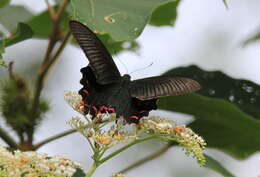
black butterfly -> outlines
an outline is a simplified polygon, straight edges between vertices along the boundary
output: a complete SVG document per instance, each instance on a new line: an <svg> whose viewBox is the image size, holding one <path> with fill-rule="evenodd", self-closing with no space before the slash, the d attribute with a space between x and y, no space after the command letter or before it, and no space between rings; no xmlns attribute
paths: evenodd
<svg viewBox="0 0 260 177"><path fill-rule="evenodd" d="M78 92L83 98L85 114L89 113L94 117L99 113L103 113L107 112L111 113L115 112L118 117L122 116L129 123L138 123L143 116L148 116L149 111L158 109L156 103L159 97L172 96L193 92L201 88L200 84L192 79L179 77L171 77L163 76L153 77L131 81L129 75L121 76L119 71L114 62L111 56L103 44L91 30L80 22L74 21L70 21L70 30L87 57L89 61L89 65L81 69L83 76L80 82L84 87Z"/></svg>

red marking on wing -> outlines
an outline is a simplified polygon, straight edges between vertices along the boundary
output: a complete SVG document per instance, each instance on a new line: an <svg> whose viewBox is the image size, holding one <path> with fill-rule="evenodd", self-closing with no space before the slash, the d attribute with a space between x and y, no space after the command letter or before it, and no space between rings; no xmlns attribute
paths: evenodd
<svg viewBox="0 0 260 177"><path fill-rule="evenodd" d="M88 93L89 95L89 91L85 89L81 91L87 95Z"/></svg>
<svg viewBox="0 0 260 177"><path fill-rule="evenodd" d="M99 110L95 107L97 106L92 106L92 108L95 112L96 115L98 111Z"/></svg>
<svg viewBox="0 0 260 177"><path fill-rule="evenodd" d="M130 116L131 119L134 119L139 120L139 117L132 115L134 116Z"/></svg>
<svg viewBox="0 0 260 177"><path fill-rule="evenodd" d="M115 113L115 109L113 108L109 108L106 110L110 113Z"/></svg>

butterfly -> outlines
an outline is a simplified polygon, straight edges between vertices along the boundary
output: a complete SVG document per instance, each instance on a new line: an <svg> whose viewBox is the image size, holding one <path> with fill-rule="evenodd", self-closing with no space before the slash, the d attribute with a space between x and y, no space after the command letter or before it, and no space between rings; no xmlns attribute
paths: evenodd
<svg viewBox="0 0 260 177"><path fill-rule="evenodd" d="M122 116L127 123L138 123L141 118L149 115L150 110L156 110L158 98L168 96L174 96L193 92L198 90L201 88L200 84L196 81L188 78L180 77L158 76L135 80L131 81L130 75L126 74L122 76L107 49L94 33L85 25L77 21L70 21L69 23L70 31L84 52L89 61L89 65L81 69L82 77L80 83L84 86L79 91L83 101L85 114L91 114L93 118L100 113L115 113L118 118Z"/></svg>

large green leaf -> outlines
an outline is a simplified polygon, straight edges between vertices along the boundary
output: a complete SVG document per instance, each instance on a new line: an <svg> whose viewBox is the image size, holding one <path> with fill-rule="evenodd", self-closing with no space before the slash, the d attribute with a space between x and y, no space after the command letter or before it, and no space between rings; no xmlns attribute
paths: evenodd
<svg viewBox="0 0 260 177"><path fill-rule="evenodd" d="M20 22L24 22L28 20L33 16L31 12L26 9L25 7L21 6L8 5L2 8L1 7L0 14L0 24L1 24L10 32L11 32L15 31L18 23Z"/></svg>
<svg viewBox="0 0 260 177"><path fill-rule="evenodd" d="M187 67L180 67L169 71L165 73L166 75L177 76L182 76L191 78L197 81L202 85L202 89L198 93L205 96L216 98L220 98L224 99L229 102L234 104L242 110L250 115L255 118L260 119L260 86L251 81L233 78L219 71L215 71L209 72L201 69L196 66L191 66Z"/></svg>
<svg viewBox="0 0 260 177"><path fill-rule="evenodd" d="M31 27L34 32L34 33L33 37L38 38L48 38L50 35L52 28L52 23L50 15L47 9L41 13L36 15L28 21L27 20L27 24ZM69 20L68 13L65 12L62 17L62 20L60 26L60 31L63 32L67 31L68 29L68 24ZM56 5L55 7L52 8L56 8Z"/></svg>
<svg viewBox="0 0 260 177"><path fill-rule="evenodd" d="M84 23L93 30L99 33L108 33L114 40L118 41L129 40L129 41L133 40L139 36L148 22L153 10L162 3L168 2L171 0L131 0L127 1L117 0L109 0L111 1L103 0L94 1L92 0L71 0L71 7L69 12L74 19Z"/></svg>
<svg viewBox="0 0 260 177"><path fill-rule="evenodd" d="M106 47L109 51L111 55L115 55L121 52L122 51L126 51L126 50L130 51L134 51L138 49L139 48L139 44L135 41L116 41L111 38L108 34L101 34L97 36L99 37L99 39L104 43Z"/></svg>
<svg viewBox="0 0 260 177"><path fill-rule="evenodd" d="M9 5L10 0L1 0L0 3L0 8L1 8L7 5L8 3Z"/></svg>
<svg viewBox="0 0 260 177"><path fill-rule="evenodd" d="M162 98L159 103L159 108L166 110L184 113L192 115L196 118L189 126L197 133L204 137L207 143L207 147L215 148L225 152L237 158L245 158L254 153L260 150L260 121L244 113L238 108L234 105L224 100L220 99L206 97L198 94L189 94L181 96L169 97Z"/></svg>
<svg viewBox="0 0 260 177"><path fill-rule="evenodd" d="M19 42L23 41L32 37L33 33L32 29L28 25L23 23L19 23L17 29L17 31L10 37L6 39L5 40L5 47L15 44Z"/></svg>
<svg viewBox="0 0 260 177"><path fill-rule="evenodd" d="M217 161L213 158L205 154L204 155L206 159L206 163L205 167L215 171L216 172L217 172L222 175L224 176L222 177L233 177L235 176L231 174L226 168L222 166L222 164Z"/></svg>
<svg viewBox="0 0 260 177"><path fill-rule="evenodd" d="M27 22L34 32L34 33L33 37L37 38L41 38L45 39L49 37L52 29L52 23L50 20L50 16L48 11L47 10L35 16ZM119 52L123 50L135 50L138 48L138 44L134 41L130 41L128 46L124 47L125 46L123 41L116 41L111 38L108 34L101 34L103 35L98 35L99 37L108 49L112 55ZM60 26L61 34L63 34L70 29L68 29L69 16L67 12L65 12L62 18L62 22Z"/></svg>
<svg viewBox="0 0 260 177"><path fill-rule="evenodd" d="M158 26L169 25L174 25L175 21L177 17L177 8L179 4L180 0L176 0L178 1L173 1L167 2L161 5L153 11L152 16L151 14L150 22L148 22L152 25Z"/></svg>

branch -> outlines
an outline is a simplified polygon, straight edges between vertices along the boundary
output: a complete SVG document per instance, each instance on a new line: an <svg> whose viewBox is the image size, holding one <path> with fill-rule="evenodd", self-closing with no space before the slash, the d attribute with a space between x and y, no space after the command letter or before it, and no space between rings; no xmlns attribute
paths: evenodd
<svg viewBox="0 0 260 177"><path fill-rule="evenodd" d="M64 39L62 43L54 56L51 60L46 67L44 75L46 75L49 70L57 60L65 47L71 36L71 34L69 30L66 34Z"/></svg>
<svg viewBox="0 0 260 177"><path fill-rule="evenodd" d="M6 131L0 127L0 136L3 141L7 144L9 144L7 145L11 148L18 149L19 146L12 137L10 137Z"/></svg>
<svg viewBox="0 0 260 177"><path fill-rule="evenodd" d="M168 151L168 150L174 145L170 144L166 146L159 151L152 154L136 162L129 166L118 172L116 173L119 174L124 173L135 168L140 166L150 161L155 159Z"/></svg>
<svg viewBox="0 0 260 177"><path fill-rule="evenodd" d="M43 62L41 65L39 73L37 79L36 83L35 88L34 98L31 110L31 114L29 118L33 123L37 112L37 109L39 105L41 92L43 88L44 83L44 79L49 69L56 60L58 58L59 54L57 54L57 57L53 60L50 62L49 62L51 54L54 47L59 38L58 39L59 31L59 27L61 20L62 15L66 7L70 1L71 0L64 0L62 4L60 6L53 22L53 26L52 31L47 49ZM31 145L33 141L33 134L34 130L33 129L28 132L28 141ZM63 49L68 39L66 38L65 38L63 43L65 43L64 46L62 45L61 44L62 48ZM61 52L60 50L59 53Z"/></svg>
<svg viewBox="0 0 260 177"><path fill-rule="evenodd" d="M58 12L52 15L54 16L51 16L53 24L52 33L51 31L50 40L47 49L41 69L44 69L45 66L44 65L50 60L50 56L53 49L56 43L59 39L59 27L61 20L61 18L66 7L70 1L71 0L64 0L59 7Z"/></svg>
<svg viewBox="0 0 260 177"><path fill-rule="evenodd" d="M8 66L8 71L10 79L14 80L13 66L14 62L12 61L11 61Z"/></svg>
<svg viewBox="0 0 260 177"><path fill-rule="evenodd" d="M105 157L99 161L99 165L105 162L111 158L115 156L125 150L134 145L142 142L148 140L155 138L157 137L154 135L151 136L147 136L149 137L142 138L135 140L119 149L113 152Z"/></svg>
<svg viewBox="0 0 260 177"><path fill-rule="evenodd" d="M51 137L48 138L40 142L35 145L34 144L35 150L36 150L40 148L42 146L50 142L60 138L71 134L77 132L77 130L71 129L73 130L68 130L62 133L60 133Z"/></svg>
<svg viewBox="0 0 260 177"><path fill-rule="evenodd" d="M53 18L55 14L55 12L52 6L50 5L49 0L45 0L46 5L47 5L50 16L53 21Z"/></svg>

